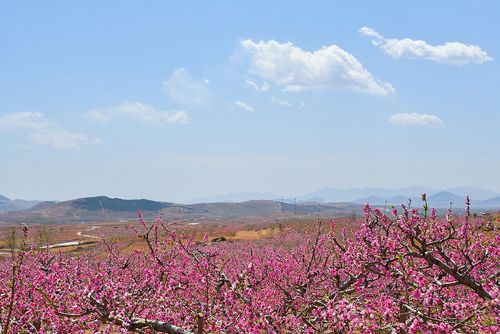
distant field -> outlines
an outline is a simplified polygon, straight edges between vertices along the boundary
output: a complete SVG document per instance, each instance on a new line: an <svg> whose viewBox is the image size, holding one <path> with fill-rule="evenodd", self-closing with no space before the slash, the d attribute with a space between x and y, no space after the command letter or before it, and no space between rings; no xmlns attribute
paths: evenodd
<svg viewBox="0 0 500 334"><path fill-rule="evenodd" d="M125 222L121 221L111 222L103 222L60 224L35 224L29 225L29 243L35 247L43 247L50 245L53 252L84 252L94 249L96 244L104 237L122 245L126 250L145 249L145 242L135 234L131 226L138 226L138 222ZM239 219L217 220L197 220L196 222L180 220L165 223L168 228L200 240L206 235L210 239L223 237L229 240L257 240L271 236L282 228L287 227L299 230L304 230L315 223L315 218L299 218L277 219L273 217L248 217ZM20 225L9 224L0 226L0 255L8 255L13 244L18 245L22 237L22 230ZM80 242L80 245L65 245L72 242ZM346 223L349 219L343 219Z"/></svg>
<svg viewBox="0 0 500 334"><path fill-rule="evenodd" d="M29 224L29 241L32 246L41 248L51 245L51 251L76 253L87 252L94 249L102 237L120 245L126 250L143 249L147 246L142 239L135 234L132 226L139 226L139 222L127 221L98 221L89 223L45 224ZM310 217L281 217L272 216L268 217L249 217L221 220L208 220L204 219L188 220L172 220L164 223L170 229L200 240L206 235L209 240L222 237L230 241L245 240L257 240L272 236L282 229L289 228L304 233L310 232L318 218ZM0 256L9 255L14 239L17 246L22 237L21 224L0 224ZM346 218L336 218L337 228L348 227L348 231L352 231L359 223L354 216ZM487 217L494 222L500 221L500 212ZM321 220L328 224L329 218L322 217ZM82 243L74 246L72 242Z"/></svg>

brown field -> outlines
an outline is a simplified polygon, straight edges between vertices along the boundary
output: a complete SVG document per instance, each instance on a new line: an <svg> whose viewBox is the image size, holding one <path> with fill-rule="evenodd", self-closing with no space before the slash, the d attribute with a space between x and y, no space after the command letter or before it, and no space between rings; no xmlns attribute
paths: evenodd
<svg viewBox="0 0 500 334"><path fill-rule="evenodd" d="M67 224L37 224L29 226L28 241L29 245L36 248L44 248L50 244L50 251L77 253L86 252L95 248L95 244L99 242L103 237L114 242L121 244L124 250L129 251L136 249L143 249L147 247L143 239L136 235L131 226L134 225L140 232L142 227L139 222L119 221L117 222L102 222ZM285 227L301 230L305 230L314 225L316 219L290 219L249 218L222 220L173 221L166 223L168 228L190 236L197 240L201 240L206 234L209 240L220 237L224 237L228 240L258 240L269 236ZM13 248L17 249L20 245L23 237L22 225L0 225L0 256L8 256ZM80 244L64 244L78 242Z"/></svg>
<svg viewBox="0 0 500 334"><path fill-rule="evenodd" d="M85 223L30 225L29 230L28 244L35 248L44 248L48 245L52 245L49 251L69 253L84 253L96 249L96 245L103 237L111 242L120 244L124 251L132 251L138 249L146 249L147 245L141 237L137 236L131 227L133 224L140 232L142 227L139 222L123 221L115 222L99 222ZM310 217L279 218L275 217L247 217L238 219L218 220L207 220L203 219L191 220L176 220L165 223L169 229L188 235L196 240L200 240L206 235L209 240L220 237L233 241L242 240L257 240L271 236L285 229L291 229L304 233L311 233L317 229L317 219ZM17 249L20 245L23 236L22 225L0 225L0 257L10 255L12 248ZM346 226L348 233L360 222L354 221L355 217L336 219L336 225L339 230ZM500 212L484 218L497 224L500 220ZM322 218L322 229L329 229L329 219ZM79 242L79 244L63 244L69 242Z"/></svg>

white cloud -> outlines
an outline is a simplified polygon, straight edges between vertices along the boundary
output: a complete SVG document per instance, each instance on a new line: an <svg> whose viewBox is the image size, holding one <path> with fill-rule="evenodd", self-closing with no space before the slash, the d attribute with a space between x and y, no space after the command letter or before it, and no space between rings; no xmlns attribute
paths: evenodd
<svg viewBox="0 0 500 334"><path fill-rule="evenodd" d="M264 81L260 86L255 82L249 79L247 80L246 81L247 85L251 87L256 91L261 92L267 92L270 88L270 86L268 82Z"/></svg>
<svg viewBox="0 0 500 334"><path fill-rule="evenodd" d="M174 70L170 77L162 83L163 89L167 96L174 101L182 105L202 105L207 103L209 98L208 87L209 83L209 79L196 79L192 77L189 71L183 68L179 68Z"/></svg>
<svg viewBox="0 0 500 334"><path fill-rule="evenodd" d="M50 146L57 148L78 148L82 145L87 144L98 144L102 142L99 138L91 140L84 134L76 132L70 132L61 128L52 122L39 112L17 112L6 114L0 117L0 129L21 130L29 130L29 137L34 141L40 144ZM18 145L18 147L28 147L25 145Z"/></svg>
<svg viewBox="0 0 500 334"><path fill-rule="evenodd" d="M0 128L11 129L39 129L47 126L48 122L42 113L38 112L33 112L30 111L26 112L18 112L10 113L0 116Z"/></svg>
<svg viewBox="0 0 500 334"><path fill-rule="evenodd" d="M259 76L264 80L276 86L282 87L284 91L294 92L313 89L344 89L379 95L386 95L392 93L395 89L389 84L378 80L369 72L363 66L354 56L335 45L325 46L315 51L304 51L290 42L286 43L281 43L274 40L255 42L248 39L241 42L242 49L251 56L251 63L250 72Z"/></svg>
<svg viewBox="0 0 500 334"><path fill-rule="evenodd" d="M234 105L241 109L247 111L251 112L255 111L255 109L246 103L242 101L236 101Z"/></svg>
<svg viewBox="0 0 500 334"><path fill-rule="evenodd" d="M293 105L292 103L286 100L284 100L277 98L274 96L272 96L271 101L275 104L279 106L282 106L289 107Z"/></svg>
<svg viewBox="0 0 500 334"><path fill-rule="evenodd" d="M51 146L57 148L61 148L65 149L72 148L78 148L82 145L87 144L99 144L103 142L99 138L92 140L89 139L87 135L79 133L69 132L65 130L61 129L53 128L54 129L49 128L37 131L30 134L30 137L37 142L41 144Z"/></svg>
<svg viewBox="0 0 500 334"><path fill-rule="evenodd" d="M101 123L106 123L118 118L125 118L130 120L152 125L159 124L174 124L178 123L183 124L187 124L189 121L187 113L184 111L165 111L157 110L152 106L136 102L125 102L117 106L93 109L87 112L85 116L88 120Z"/></svg>
<svg viewBox="0 0 500 334"><path fill-rule="evenodd" d="M427 114L409 113L399 113L393 115L389 117L388 121L391 123L404 126L409 125L417 125L438 126L445 126L441 120L438 116L434 115Z"/></svg>
<svg viewBox="0 0 500 334"><path fill-rule="evenodd" d="M398 59L404 56L411 58L421 58L441 63L460 65L463 64L476 63L480 64L492 61L491 57L477 45L468 45L458 42L449 42L439 45L431 45L422 40L415 40L407 38L402 39L386 38L382 35L371 28L367 27L362 27L358 32L366 36L372 37L372 43L394 58Z"/></svg>

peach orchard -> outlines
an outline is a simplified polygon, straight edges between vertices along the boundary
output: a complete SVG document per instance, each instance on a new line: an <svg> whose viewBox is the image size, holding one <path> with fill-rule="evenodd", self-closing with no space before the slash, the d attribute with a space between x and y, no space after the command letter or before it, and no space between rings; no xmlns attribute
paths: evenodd
<svg viewBox="0 0 500 334"><path fill-rule="evenodd" d="M271 237L255 241L219 242L197 241L171 230L159 219L149 223L140 218L134 230L147 243L147 249L124 253L119 246L104 238L101 247L106 250L106 255L90 253L76 256L36 249L29 245L29 229L24 227L24 242L19 251L0 261L0 333L263 333L499 333L499 266L500 236L495 222L471 216L468 201L464 215L454 215L450 208L445 217L436 217L435 211L429 209L423 194L423 207L418 209L405 205L389 212L365 205L362 220L348 230L337 228L334 220L328 223L317 221L311 233L300 233L287 228Z"/></svg>

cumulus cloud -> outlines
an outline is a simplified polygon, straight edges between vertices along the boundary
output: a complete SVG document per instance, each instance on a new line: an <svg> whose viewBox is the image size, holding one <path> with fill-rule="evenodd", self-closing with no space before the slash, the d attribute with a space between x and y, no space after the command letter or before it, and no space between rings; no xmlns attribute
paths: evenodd
<svg viewBox="0 0 500 334"><path fill-rule="evenodd" d="M107 123L117 119L123 118L149 125L168 124L187 124L189 121L187 113L184 111L164 111L158 110L151 106L137 102L125 102L117 106L100 108L89 110L85 115L88 120L100 123Z"/></svg>
<svg viewBox="0 0 500 334"><path fill-rule="evenodd" d="M393 115L389 117L388 122L395 124L404 126L409 125L416 125L437 126L444 126L444 124L438 116L434 115L427 114L409 113L399 113Z"/></svg>
<svg viewBox="0 0 500 334"><path fill-rule="evenodd" d="M242 101L236 101L235 104L235 106L243 110L251 112L255 111L255 109L246 103Z"/></svg>
<svg viewBox="0 0 500 334"><path fill-rule="evenodd" d="M420 58L441 63L452 64L457 65L473 63L482 64L493 60L491 57L477 45L468 45L458 42L449 42L439 45L431 45L422 40L415 40L407 38L402 39L386 38L382 35L373 29L368 27L362 27L359 31L361 34L372 38L372 43L397 60L402 57L416 58Z"/></svg>
<svg viewBox="0 0 500 334"><path fill-rule="evenodd" d="M391 93L395 90L390 84L380 81L364 68L362 64L351 54L335 45L326 46L314 51L305 51L289 42L281 43L274 40L256 42L248 39L241 42L241 46L244 52L250 55L250 72L260 77L264 80L289 92L294 92L315 89L344 89L378 95L386 95Z"/></svg>
<svg viewBox="0 0 500 334"><path fill-rule="evenodd" d="M81 133L67 131L49 120L46 116L39 112L15 112L0 116L0 129L15 130L27 130L30 138L37 143L57 148L78 148L83 145L88 144L97 144L102 142L99 138L91 139L86 135Z"/></svg>
<svg viewBox="0 0 500 334"><path fill-rule="evenodd" d="M183 68L179 68L174 70L170 77L162 83L163 89L166 95L172 100L182 105L202 105L207 103L209 98L208 88L209 82L207 79L197 79L192 77L189 71Z"/></svg>

